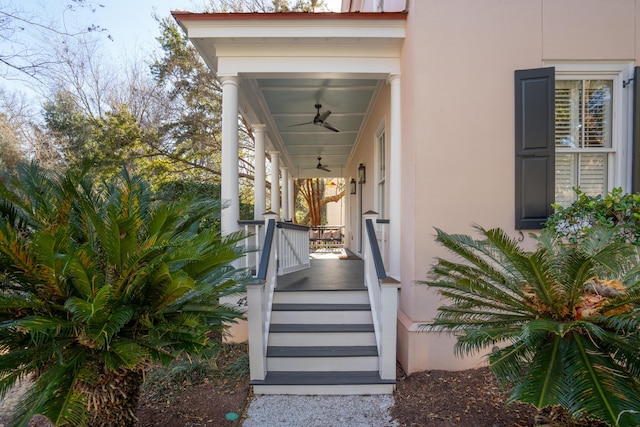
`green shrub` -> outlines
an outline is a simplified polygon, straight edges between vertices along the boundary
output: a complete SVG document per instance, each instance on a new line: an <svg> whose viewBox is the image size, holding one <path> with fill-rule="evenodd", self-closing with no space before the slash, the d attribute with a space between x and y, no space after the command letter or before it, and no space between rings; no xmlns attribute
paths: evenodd
<svg viewBox="0 0 640 427"><path fill-rule="evenodd" d="M546 224L545 228L552 229L561 237L572 243L576 243L582 239L590 228L598 226L616 230L615 234L619 240L640 244L640 194L623 194L622 188L615 188L604 197L600 195L590 197L579 189L575 189L577 200L567 207L562 207L558 205L553 205L555 211Z"/></svg>
<svg viewBox="0 0 640 427"><path fill-rule="evenodd" d="M550 405L560 405L575 418L594 417L615 426L640 426L640 259L638 247L618 240L614 228L592 227L580 236L577 244L567 244L549 228L539 236L537 251L527 252L501 230L486 230L478 228L483 237L477 240L465 235L451 235L439 230L436 239L456 256L454 260L439 259L431 271L431 279L423 283L438 290L446 300L434 321L424 326L429 330L451 333L457 337L456 354L462 355L496 347L488 356L489 366L499 383L510 392L509 402L518 401L530 403L540 409Z"/></svg>
<svg viewBox="0 0 640 427"><path fill-rule="evenodd" d="M201 226L205 219L216 215L220 205L207 199L198 203L153 203L153 195L144 179L123 173L99 190L81 176L51 174L34 164L19 166L15 174L0 179L0 397L4 396L16 382L30 377L34 384L17 405L11 425L25 427L33 414L45 415L54 425L77 426L108 426L131 425L135 422L135 409L144 372L154 364L168 364L179 355L206 356L216 344L210 337L212 331L221 331L225 322L233 321L242 314L218 303L221 297L238 292L247 278L246 272L235 268L233 263L243 252L237 243L244 237L239 233L222 237L213 225Z"/></svg>

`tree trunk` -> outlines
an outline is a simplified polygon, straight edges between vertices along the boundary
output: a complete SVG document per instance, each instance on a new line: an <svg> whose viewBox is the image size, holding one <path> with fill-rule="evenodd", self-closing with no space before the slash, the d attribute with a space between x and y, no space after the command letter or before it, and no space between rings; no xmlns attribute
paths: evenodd
<svg viewBox="0 0 640 427"><path fill-rule="evenodd" d="M127 427L134 426L137 421L135 414L136 407L140 396L140 391L143 380L143 371L139 369L134 371L121 369L122 370L103 372L95 384L83 383L77 388L88 397L89 425L93 427Z"/></svg>

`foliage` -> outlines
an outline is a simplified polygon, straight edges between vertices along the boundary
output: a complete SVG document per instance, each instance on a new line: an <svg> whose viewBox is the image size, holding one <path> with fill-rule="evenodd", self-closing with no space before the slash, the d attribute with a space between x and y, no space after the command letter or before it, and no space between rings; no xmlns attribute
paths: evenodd
<svg viewBox="0 0 640 427"><path fill-rule="evenodd" d="M246 277L244 272L233 267L232 262L240 256L239 234L221 237L216 229L202 224L203 219L217 211L216 204L205 200L199 203L154 203L151 191L142 179L130 176L125 172L99 190L79 174L54 175L33 164L21 164L14 175L0 180L0 393L3 397L16 382L31 377L35 383L16 408L12 425L25 426L34 414L46 415L55 425L119 425L132 423L143 371L155 363L168 363L181 354L206 355L216 343L207 337L211 330L222 330L223 322L236 320L239 313L218 303L220 297L239 291Z"/></svg>
<svg viewBox="0 0 640 427"><path fill-rule="evenodd" d="M143 387L144 393L153 399L161 399L165 401L170 398L178 390L208 382L213 382L217 384L226 384L235 385L238 381L249 377L248 349L246 344L226 343L215 349L215 354L209 358L194 357L188 358L184 356L178 357L169 365L152 368L149 372Z"/></svg>
<svg viewBox="0 0 640 427"><path fill-rule="evenodd" d="M303 197L305 206L299 203L299 207L308 211L305 217L298 221L299 223L312 226L318 226L323 225L326 221L326 204L339 201L344 196L345 192L344 184L340 184L335 194L331 195L325 194L325 188L327 184L327 180L320 178L304 178L295 180L295 187L294 194L299 194Z"/></svg>
<svg viewBox="0 0 640 427"><path fill-rule="evenodd" d="M553 230L568 241L574 243L579 242L587 233L589 229L595 226L600 226L616 230L616 235L620 240L640 244L640 194L623 194L622 188L615 188L603 198L601 195L591 196L576 188L576 201L567 207L553 205L555 212L546 223L545 228Z"/></svg>
<svg viewBox="0 0 640 427"><path fill-rule="evenodd" d="M464 261L439 259L432 269L432 279L424 282L448 299L448 303L440 307L437 318L425 327L429 330L453 333L457 338L456 351L457 355L474 353L488 346L496 346L488 358L490 367L500 383L509 389L511 401L529 402L540 408L550 405L561 405L575 418L591 416L617 426L639 425L640 421L640 305L640 267L637 247L617 241L615 230L594 227L581 238L579 244L564 244L552 230L545 230L539 237L537 250L533 252L523 250L500 229L488 230L477 227L484 238L477 240L465 235L451 235L437 229L437 241Z"/></svg>
<svg viewBox="0 0 640 427"><path fill-rule="evenodd" d="M328 8L324 0L297 0L293 1L285 0L210 0L210 10L217 12L257 12L268 13L291 12L295 11L300 12L317 12L328 11Z"/></svg>

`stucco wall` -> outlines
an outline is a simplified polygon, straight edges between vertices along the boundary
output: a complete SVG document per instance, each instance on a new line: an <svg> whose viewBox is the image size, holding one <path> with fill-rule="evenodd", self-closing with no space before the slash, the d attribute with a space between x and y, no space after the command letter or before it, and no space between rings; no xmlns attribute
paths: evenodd
<svg viewBox="0 0 640 427"><path fill-rule="evenodd" d="M362 213L372 210L376 211L374 194L376 187L374 176L374 152L376 132L384 122L384 128L388 128L390 90L388 84L384 84L377 97L373 102L372 109L349 162L346 167L345 177L353 177L357 180L357 170L360 163L366 166L366 182L362 186ZM358 199L361 187L357 185L357 195L346 195L349 199L348 206L349 223L351 227L352 239L347 239L347 246L353 253L358 253L358 245L356 228L358 223L357 210ZM387 141L386 150L387 156L389 160L389 146ZM387 194L386 201L390 200Z"/></svg>
<svg viewBox="0 0 640 427"><path fill-rule="evenodd" d="M638 56L638 0L414 0L409 2L407 34L402 57L403 208L402 265L398 358L408 372L429 369L458 369L477 366L481 358L454 359L451 340L431 334L415 332L417 325L432 318L441 302L438 297L414 281L425 279L435 257L447 254L433 241L434 227L457 233L472 233L472 224L477 223L486 228L501 227L514 237L519 235L514 229L514 70L541 67L547 60L632 60Z"/></svg>

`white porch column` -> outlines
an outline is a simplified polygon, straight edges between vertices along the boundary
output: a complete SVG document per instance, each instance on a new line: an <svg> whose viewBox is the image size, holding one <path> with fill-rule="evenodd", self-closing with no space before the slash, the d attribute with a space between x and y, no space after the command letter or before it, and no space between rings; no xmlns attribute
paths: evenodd
<svg viewBox="0 0 640 427"><path fill-rule="evenodd" d="M286 221L290 219L289 204L289 179L288 168L285 167L281 168L282 192L282 220Z"/></svg>
<svg viewBox="0 0 640 427"><path fill-rule="evenodd" d="M401 126L401 80L399 74L394 74L389 77L388 81L390 85L390 103L389 162L389 212L389 260L388 272L390 276L400 281L401 243L402 191Z"/></svg>
<svg viewBox="0 0 640 427"><path fill-rule="evenodd" d="M265 155L265 131L266 125L262 124L257 124L253 126L255 134L255 140L254 191L254 220L261 220L263 217L263 213L266 212L266 188Z"/></svg>
<svg viewBox="0 0 640 427"><path fill-rule="evenodd" d="M222 204L221 219L221 231L223 235L238 231L239 209L239 168L238 145L238 78L234 76L228 76L220 78L222 86L222 147L221 200Z"/></svg>
<svg viewBox="0 0 640 427"><path fill-rule="evenodd" d="M288 220L292 220L295 216L295 210L294 189L294 181L292 176L290 174L289 179L288 194L289 212L289 216Z"/></svg>
<svg viewBox="0 0 640 427"><path fill-rule="evenodd" d="M271 157L271 168L272 172L271 179L271 208L270 210L276 214L278 219L280 216L280 198L279 175L279 151L270 151L269 153Z"/></svg>

